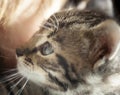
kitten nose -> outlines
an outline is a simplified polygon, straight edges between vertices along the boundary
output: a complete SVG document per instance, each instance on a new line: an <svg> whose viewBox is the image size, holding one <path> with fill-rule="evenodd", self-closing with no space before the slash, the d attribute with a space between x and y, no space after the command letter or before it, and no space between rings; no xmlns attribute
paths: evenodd
<svg viewBox="0 0 120 95"><path fill-rule="evenodd" d="M23 50L19 49L16 49L16 53L18 57L23 56L24 53Z"/></svg>

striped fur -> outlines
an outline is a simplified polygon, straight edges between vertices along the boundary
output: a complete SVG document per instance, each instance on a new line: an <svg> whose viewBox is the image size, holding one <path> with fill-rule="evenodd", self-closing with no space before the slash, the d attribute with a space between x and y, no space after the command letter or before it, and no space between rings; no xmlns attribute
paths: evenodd
<svg viewBox="0 0 120 95"><path fill-rule="evenodd" d="M69 11L65 11L57 13L51 16L45 23L43 28L36 33L28 43L24 46L17 50L18 58L18 70L20 74L40 86L47 89L51 95L111 95L109 94L119 95L120 87L119 89L120 83L120 70L119 59L120 61L119 54L120 30L119 26L115 21L103 14L98 12L92 11L87 11L71 10Z"/></svg>
<svg viewBox="0 0 120 95"><path fill-rule="evenodd" d="M44 80L44 74L45 74L44 71L49 73L50 71L51 73L47 75L50 77L50 82L58 85L62 87L60 89L56 85L50 86L51 84L48 82L48 85L41 84L42 88L30 82L29 81L26 87L22 92L21 94L24 95L47 95L49 94L48 91L53 92L52 95L53 95L53 93L60 95L80 95L91 95L90 93L92 90L84 83L87 81L80 77L84 73L83 71L90 71L88 70L80 70L83 72L80 74L75 74L73 73L79 72L79 66L77 63L78 61L76 56L76 65L74 69L74 64L73 64L70 66L67 65L67 59L64 57L67 56L71 58L73 56L67 55L62 56L62 54L57 54L56 56L58 60L57 61L63 64L59 64L60 66L53 64L52 65L47 63L43 61L44 65L38 65L45 70L39 73L44 73L41 77L39 78L43 78L42 81ZM94 12L88 12L90 11L85 12L81 12L81 14L78 10L75 12L70 12L68 11L55 14L55 18L54 16L51 16L52 21L49 19L47 22L58 25L57 24L56 19L56 17L59 22L59 29L51 27L52 26L47 23L46 22L45 26L53 29L53 32L47 34L49 34L48 36L50 40L58 31L58 30L62 29L66 31L67 31L66 28L71 31L75 30L79 30L79 28L85 30L85 31L90 28L91 29L98 26L103 22L109 18L107 16L99 14L99 13L95 15ZM100 4L95 2L98 0L67 0L67 1L63 9L64 9L68 10L73 8L77 8L80 10L87 9L100 10L104 13L106 13L111 16L113 11L111 7L108 7L111 0L107 3L108 0L106 0L104 4L108 6L105 6L105 10L100 7L95 5L97 5ZM11 95L15 95L18 90L24 85L20 84L12 91L11 90L10 87L11 86L15 84L17 82L14 82L7 86L7 84L3 83L0 84L0 94L3 95L8 95L9 92L11 91ZM34 55L37 50L37 46L44 42L46 38L41 40L38 36L38 38L34 39L34 41L33 42L29 42L31 45L26 46L31 49ZM55 38L54 39L56 43L55 43L53 42L56 45L54 46L59 45L57 43L62 43L65 39L67 37L63 35L61 38L58 33L58 36ZM92 79L90 80L86 80L92 84L94 84L93 80L96 80L96 83L100 81L101 78L97 77L93 75L94 76L88 76L88 79ZM74 83L73 88L70 87L69 91L67 87L72 85L66 81L65 80L62 76L62 75L57 75L58 72L65 73L63 72L68 72L64 75L73 85ZM114 80L114 77L118 78L119 80L119 75L115 75L111 76L110 76L109 80L113 82L112 86L114 83L119 85L119 81L118 80ZM103 87L101 86L97 88L92 85L96 94L95 95L98 95L98 91ZM56 91L52 89L45 91L42 90L47 87L46 86L49 88L59 89ZM84 55L85 51L83 52L79 51L82 53L84 59L86 59L86 55ZM64 46L63 48L59 47L59 48L55 46L56 50L63 49L64 51ZM109 92L105 95L113 95L113 92ZM64 53L68 54L66 52L70 51L72 49L69 49L69 43L67 47L68 49L69 50ZM89 34L88 32L88 37L92 38L91 33ZM24 56L23 59L21 58L19 63L22 63L22 60L24 60ZM30 62L30 60L29 59L25 59L28 61L33 64L35 62ZM31 55L31 53L32 52L26 49L27 52L30 52L29 55ZM53 56L48 56L51 58L50 61L51 63L51 59L53 60L55 59L51 57ZM83 45L79 46L82 48L85 48L83 43ZM55 77L60 77L62 78L60 80ZM79 81L77 79L79 75L80 75L79 80ZM5 77L1 76L0 76L1 79ZM70 39L74 39L76 37L73 37ZM114 93L119 93L119 91L117 91ZM75 46L73 45L74 47L72 48L76 49ZM62 89L62 92L58 90ZM75 33L71 33L70 35L74 34ZM75 41L79 40L80 39L76 39ZM96 47L99 46L97 43ZM71 90L72 89L74 89L74 88L77 90ZM43 29L42 31L47 31ZM37 35L39 36L39 33L35 35ZM22 68L23 72L24 74L24 70ZM45 81L47 84L47 82L49 80ZM79 86L78 82L79 83L81 84ZM82 89L80 92L79 89ZM66 90L68 90L65 92L63 91ZM104 95L103 92L101 95ZM106 8L107 9L109 10L106 11ZM99 59L95 59L95 61L97 60ZM89 20L86 22L84 21ZM54 74L55 76L51 75ZM71 42L73 41L71 40L70 40ZM68 43L67 40L66 43ZM40 62L42 61L40 60L39 60ZM118 94L117 94L115 95L120 95ZM85 29L86 28L87 26L87 29ZM41 41L39 42L40 39ZM76 69L77 66L77 71ZM46 68L47 70L44 69ZM70 70L68 69L71 68ZM61 80L62 80L62 82L60 81ZM87 87L88 89L85 88ZM93 93L91 94L94 95ZM70 75L69 73L70 71Z"/></svg>

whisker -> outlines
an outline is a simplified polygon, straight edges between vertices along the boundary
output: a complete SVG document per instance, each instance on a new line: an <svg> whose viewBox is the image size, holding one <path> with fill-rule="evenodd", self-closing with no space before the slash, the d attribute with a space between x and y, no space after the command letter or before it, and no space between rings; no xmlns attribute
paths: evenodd
<svg viewBox="0 0 120 95"><path fill-rule="evenodd" d="M0 79L0 83L4 83L13 79L18 77L20 75L16 75L12 76L9 76L6 78L7 77Z"/></svg>
<svg viewBox="0 0 120 95"><path fill-rule="evenodd" d="M47 27L48 26L40 25L40 27L42 27L50 31L51 31L53 30Z"/></svg>
<svg viewBox="0 0 120 95"><path fill-rule="evenodd" d="M15 76L19 74L20 73L17 72L13 73L5 77L5 78L9 78Z"/></svg>
<svg viewBox="0 0 120 95"><path fill-rule="evenodd" d="M52 16L55 18L57 25L56 26L58 27L56 27L58 31L59 24L59 21L58 21L56 16L54 15Z"/></svg>
<svg viewBox="0 0 120 95"><path fill-rule="evenodd" d="M7 94L10 95L11 93L20 82L23 81L24 77L23 77L19 79L19 81L9 88L11 88L11 89L9 93Z"/></svg>
<svg viewBox="0 0 120 95"><path fill-rule="evenodd" d="M5 82L5 87L9 86L10 84L11 86L11 82L13 82L20 78L22 76L17 76L17 77L6 83ZM5 88L3 87L2 87L0 88Z"/></svg>
<svg viewBox="0 0 120 95"><path fill-rule="evenodd" d="M17 76L13 77L9 79L0 81L0 83L4 83L9 82L13 80L18 78L20 76Z"/></svg>
<svg viewBox="0 0 120 95"><path fill-rule="evenodd" d="M24 78L23 76L21 79L20 77L20 79L17 83L10 87L11 89L17 86Z"/></svg>
<svg viewBox="0 0 120 95"><path fill-rule="evenodd" d="M52 21L52 23L49 22L45 22L47 24L54 27L54 28L57 28L57 26L55 25L55 21L52 18L49 19ZM52 29L42 24L40 24L40 27L42 27L50 31L52 31ZM52 24L53 23L53 24Z"/></svg>
<svg viewBox="0 0 120 95"><path fill-rule="evenodd" d="M51 23L47 22L45 23L51 26L56 27L57 27L57 26Z"/></svg>
<svg viewBox="0 0 120 95"><path fill-rule="evenodd" d="M9 70L17 68L15 67L8 68L6 67L1 67L0 69L5 70Z"/></svg>
<svg viewBox="0 0 120 95"><path fill-rule="evenodd" d="M52 21L54 28L58 28L57 27L54 20L51 18L49 19Z"/></svg>
<svg viewBox="0 0 120 95"><path fill-rule="evenodd" d="M5 71L0 74L3 74L13 72L17 71L17 68L13 68L15 69L12 69Z"/></svg>
<svg viewBox="0 0 120 95"><path fill-rule="evenodd" d="M18 93L17 91L16 95L20 95L25 87L29 80L27 79L26 81L20 90L18 90Z"/></svg>
<svg viewBox="0 0 120 95"><path fill-rule="evenodd" d="M51 18L49 18L52 22L55 26L55 21Z"/></svg>

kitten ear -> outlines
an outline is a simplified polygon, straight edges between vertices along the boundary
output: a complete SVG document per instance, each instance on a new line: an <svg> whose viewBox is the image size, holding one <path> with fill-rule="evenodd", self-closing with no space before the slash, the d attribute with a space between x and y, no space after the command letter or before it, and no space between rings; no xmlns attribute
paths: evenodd
<svg viewBox="0 0 120 95"><path fill-rule="evenodd" d="M118 24L114 21L113 20L110 20L106 21L99 26L99 28L102 27L106 28L105 29L105 30L107 41L106 40L107 45L106 45L109 50L110 51L106 53L108 54L104 54L103 59L99 59L94 65L94 68L98 67L104 64L105 62L105 60L111 61L115 59L115 57L119 55L120 47L120 28Z"/></svg>
<svg viewBox="0 0 120 95"><path fill-rule="evenodd" d="M106 24L108 31L108 36L110 37L111 41L110 47L111 49L110 54L109 54L105 57L109 58L107 59L111 61L112 60L119 54L120 48L120 27L115 21L114 21L107 22L107 26Z"/></svg>

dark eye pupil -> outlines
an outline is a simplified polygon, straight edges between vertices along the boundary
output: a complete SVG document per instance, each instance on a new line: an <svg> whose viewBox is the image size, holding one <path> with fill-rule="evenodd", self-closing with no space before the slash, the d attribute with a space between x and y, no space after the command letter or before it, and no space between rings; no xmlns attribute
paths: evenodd
<svg viewBox="0 0 120 95"><path fill-rule="evenodd" d="M53 53L54 51L52 45L48 42L46 42L40 46L40 51L42 55L48 55Z"/></svg>

